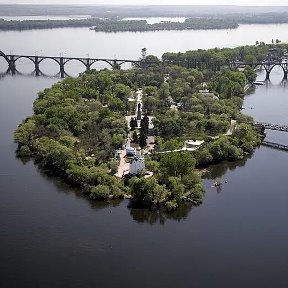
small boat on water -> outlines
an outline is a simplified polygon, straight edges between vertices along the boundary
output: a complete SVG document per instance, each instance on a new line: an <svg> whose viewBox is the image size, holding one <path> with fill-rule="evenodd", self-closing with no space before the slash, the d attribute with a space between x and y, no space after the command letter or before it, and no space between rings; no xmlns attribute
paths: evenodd
<svg viewBox="0 0 288 288"><path fill-rule="evenodd" d="M217 187L215 188L220 187L223 185L221 184L223 184L221 179L217 178L215 182L213 183L212 187Z"/></svg>
<svg viewBox="0 0 288 288"><path fill-rule="evenodd" d="M252 83L255 85L264 85L264 80L257 80Z"/></svg>

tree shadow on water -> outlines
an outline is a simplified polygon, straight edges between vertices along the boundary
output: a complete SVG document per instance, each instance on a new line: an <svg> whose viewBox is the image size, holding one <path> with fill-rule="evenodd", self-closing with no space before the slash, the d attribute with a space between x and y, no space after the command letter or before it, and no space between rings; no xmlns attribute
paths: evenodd
<svg viewBox="0 0 288 288"><path fill-rule="evenodd" d="M139 223L147 223L151 225L158 224L163 225L165 224L167 220L172 220L180 222L181 221L186 219L191 210L192 210L193 206L191 203L184 203L178 207L176 211L172 212L166 212L163 207L160 210L156 211L152 211L147 209L139 208L130 208L130 214L134 221L138 222Z"/></svg>
<svg viewBox="0 0 288 288"><path fill-rule="evenodd" d="M33 161L29 161L31 158L18 158L24 165L30 162L35 166L40 176L54 185L58 193L71 194L88 203L91 208L96 210L103 209L110 209L123 204L123 199L115 200L103 201L91 200L88 196L83 193L83 189L71 186L50 170L44 168ZM187 203L185 202L178 207L174 212L167 212L165 208L163 207L156 211L152 211L147 209L136 207L131 208L129 204L126 209L130 209L130 215L135 222L140 223L147 223L151 225L155 225L158 224L163 225L170 220L179 222L184 221L195 206L191 203ZM203 180L213 180L221 177L227 173L227 171L231 171L246 164L247 160L253 156L251 155L239 161L233 162L225 161L219 164L210 166L209 168L209 172L203 176ZM217 191L219 194L221 190L221 185Z"/></svg>
<svg viewBox="0 0 288 288"><path fill-rule="evenodd" d="M208 168L208 172L201 178L208 180L212 180L223 177L228 171L232 171L239 167L241 167L245 166L246 163L253 155L254 154L247 156L240 160L233 162L228 161L224 161L218 164L212 165Z"/></svg>
<svg viewBox="0 0 288 288"><path fill-rule="evenodd" d="M76 196L77 198L82 200L88 203L92 209L104 209L116 207L120 205L122 201L121 199L102 201L92 200L85 194L81 188L69 185L64 179L57 175L51 170L43 167L32 158L30 157L19 157L15 156L16 159L20 161L24 165L29 165L29 164L34 166L37 172L39 177L43 178L46 181L53 184L57 193Z"/></svg>

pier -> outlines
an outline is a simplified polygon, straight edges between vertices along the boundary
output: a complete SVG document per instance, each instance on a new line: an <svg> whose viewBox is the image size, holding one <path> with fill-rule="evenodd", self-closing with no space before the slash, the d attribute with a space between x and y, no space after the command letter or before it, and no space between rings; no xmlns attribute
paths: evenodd
<svg viewBox="0 0 288 288"><path fill-rule="evenodd" d="M267 141L263 140L265 141L262 141L262 145L276 149L287 151L288 151L288 145L281 144L273 142Z"/></svg>

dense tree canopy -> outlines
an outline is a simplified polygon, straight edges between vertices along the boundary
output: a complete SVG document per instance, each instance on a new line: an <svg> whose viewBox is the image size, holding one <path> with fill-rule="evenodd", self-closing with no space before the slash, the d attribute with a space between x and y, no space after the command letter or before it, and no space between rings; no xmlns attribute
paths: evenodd
<svg viewBox="0 0 288 288"><path fill-rule="evenodd" d="M153 65L145 70L134 68L127 70L107 70L85 72L74 79L69 77L40 93L33 106L34 115L24 120L15 132L15 139L18 144L18 156L33 156L38 163L64 178L73 185L79 186L92 199L101 199L120 198L130 194L135 202L146 207L157 207L164 206L169 210L175 209L184 201L190 201L196 205L202 202L202 187L201 180L195 168L226 160L233 161L243 158L247 153L251 153L261 140L260 136L250 124L241 123L253 120L240 112L247 83L254 81L256 72L248 65L242 72L224 65L221 69L216 68L216 59L223 64L232 57L238 58L240 54L248 60L260 59L265 48L258 46L221 50L217 49L205 51L190 51L185 54L164 53L163 59L170 59L170 64L162 70ZM129 133L129 127L133 130L129 136L142 148L146 147L148 134L155 136L155 147L149 157L146 157L146 167L154 173L149 179L140 176L124 182L114 176L118 165L116 151L124 145ZM135 119L135 91L142 87L143 113L139 129ZM189 56L202 59L201 68L193 68L175 65L178 60ZM204 144L195 151L185 151L186 140L205 140ZM149 117L153 116L153 130L149 126ZM128 122L124 117L128 115L133 115ZM232 127L231 119L236 120L236 126Z"/></svg>

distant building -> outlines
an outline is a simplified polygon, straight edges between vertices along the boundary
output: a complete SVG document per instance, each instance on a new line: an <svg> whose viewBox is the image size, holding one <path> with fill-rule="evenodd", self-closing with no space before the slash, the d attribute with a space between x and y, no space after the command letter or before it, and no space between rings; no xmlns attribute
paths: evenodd
<svg viewBox="0 0 288 288"><path fill-rule="evenodd" d="M144 158L139 155L136 155L132 160L130 164L129 173L132 175L136 175L140 173L141 171L145 171L145 162Z"/></svg>

